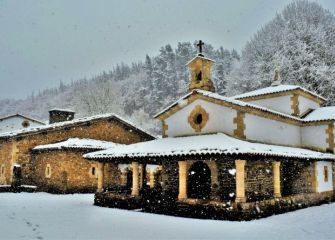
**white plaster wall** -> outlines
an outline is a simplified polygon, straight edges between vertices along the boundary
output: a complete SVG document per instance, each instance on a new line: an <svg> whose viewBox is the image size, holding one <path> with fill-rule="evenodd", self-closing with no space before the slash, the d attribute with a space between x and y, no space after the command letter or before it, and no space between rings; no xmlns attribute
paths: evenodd
<svg viewBox="0 0 335 240"><path fill-rule="evenodd" d="M332 162L331 162L319 161L321 162L317 162L317 179L318 183L317 190L319 192L332 191L333 189L333 179L332 166ZM328 180L326 183L324 180L324 167L327 166L328 168Z"/></svg>
<svg viewBox="0 0 335 240"><path fill-rule="evenodd" d="M264 118L249 114L245 114L245 122L244 120L246 126L245 133L247 139L255 141L259 141L268 143L272 144L276 144L296 146L300 146L301 144L300 132L300 128L301 127L269 119Z"/></svg>
<svg viewBox="0 0 335 240"><path fill-rule="evenodd" d="M40 126L43 125L34 121L31 121L25 118L19 116L15 116L13 117L1 120L0 123L0 132L5 132L14 131L19 129L23 129L22 122L26 120L30 123L30 127Z"/></svg>
<svg viewBox="0 0 335 240"><path fill-rule="evenodd" d="M312 100L306 98L302 96L299 96L298 98L299 104L300 115L301 114L302 114L309 109L315 109L320 107L320 105L316 102Z"/></svg>
<svg viewBox="0 0 335 240"><path fill-rule="evenodd" d="M236 128L236 124L233 123L233 120L236 116L236 110L216 104L199 99L198 99L193 102L169 117L165 120L168 127L166 133L168 137L173 137L189 135L200 134L204 134L220 132L226 133L232 135L235 128ZM209 119L207 123L201 132L197 132L192 128L188 122L188 117L197 104L202 106L209 115Z"/></svg>
<svg viewBox="0 0 335 240"><path fill-rule="evenodd" d="M318 126L310 126L302 127L301 129L301 133L302 145L308 147L315 147L324 150L326 150L328 145L326 141L327 137L326 130L328 127L328 125L322 125Z"/></svg>
<svg viewBox="0 0 335 240"><path fill-rule="evenodd" d="M249 103L250 103L267 108L283 113L291 115L290 114L292 113L291 106L291 99L290 99L292 95L288 95L286 96L282 96L265 99L262 99L253 101L249 101Z"/></svg>

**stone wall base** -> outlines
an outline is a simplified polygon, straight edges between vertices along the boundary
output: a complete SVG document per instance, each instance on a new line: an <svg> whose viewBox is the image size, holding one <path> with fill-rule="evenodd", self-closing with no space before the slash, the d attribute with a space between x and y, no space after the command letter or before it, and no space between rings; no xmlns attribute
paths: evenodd
<svg viewBox="0 0 335 240"><path fill-rule="evenodd" d="M104 192L106 193L96 193L95 196L94 201L94 205L100 206L103 207L116 208L132 210L141 208L142 203L142 199L139 197L135 197L128 194L123 194L108 192Z"/></svg>
<svg viewBox="0 0 335 240"><path fill-rule="evenodd" d="M24 186L16 186L16 187L8 185L4 185L0 186L0 192L12 192L16 193L25 192L36 192L37 190L38 189L34 187Z"/></svg>
<svg viewBox="0 0 335 240"><path fill-rule="evenodd" d="M333 202L335 198L332 190L331 192L299 194L285 197L245 203L235 203L215 201L189 199L181 201L164 201L163 198L152 201L147 199L135 198L129 195L122 195L114 193L99 193L95 195L95 205L107 207L126 209L142 209L142 211L169 215L193 218L226 220L239 221L247 221L267 217L272 215L279 214L322 204Z"/></svg>

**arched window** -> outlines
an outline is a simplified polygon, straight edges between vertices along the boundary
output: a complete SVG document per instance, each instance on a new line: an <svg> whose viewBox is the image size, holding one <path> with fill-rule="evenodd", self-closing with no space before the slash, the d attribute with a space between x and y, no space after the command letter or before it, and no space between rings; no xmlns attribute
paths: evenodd
<svg viewBox="0 0 335 240"><path fill-rule="evenodd" d="M197 82L200 82L202 79L202 71L200 71L196 74L196 78Z"/></svg>
<svg viewBox="0 0 335 240"><path fill-rule="evenodd" d="M0 177L4 177L5 175L5 166L6 165L2 164L0 170Z"/></svg>
<svg viewBox="0 0 335 240"><path fill-rule="evenodd" d="M50 178L51 176L51 168L50 164L47 164L46 167L45 172L45 176L46 178Z"/></svg>

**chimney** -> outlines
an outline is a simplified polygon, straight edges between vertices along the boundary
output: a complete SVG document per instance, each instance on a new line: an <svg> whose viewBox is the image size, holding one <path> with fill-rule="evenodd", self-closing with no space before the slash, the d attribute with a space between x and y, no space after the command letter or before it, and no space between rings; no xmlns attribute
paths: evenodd
<svg viewBox="0 0 335 240"><path fill-rule="evenodd" d="M71 110L66 109L62 109L54 108L56 109L51 109L49 112L49 122L50 124L58 122L69 121L74 119L74 116L75 112Z"/></svg>

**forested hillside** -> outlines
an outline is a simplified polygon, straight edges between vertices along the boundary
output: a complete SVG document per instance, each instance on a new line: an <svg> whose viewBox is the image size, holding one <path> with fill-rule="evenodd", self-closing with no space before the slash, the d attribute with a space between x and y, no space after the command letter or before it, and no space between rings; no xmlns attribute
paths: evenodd
<svg viewBox="0 0 335 240"><path fill-rule="evenodd" d="M157 125L150 119L154 114L177 98L186 93L188 86L188 70L185 65L189 60L195 56L197 52L195 44L189 42L179 43L175 49L169 44L160 48L158 56L146 56L142 62L134 63L130 66L123 64L117 65L113 70L105 71L98 75L87 79L83 79L73 82L68 85L60 83L59 88L47 89L35 95L33 94L26 99L22 100L4 100L0 101L0 116L6 115L18 112L42 119L48 119L48 110L55 107L62 108L70 108L76 111L78 116L90 115L109 112L113 112L133 121L149 131L156 132L158 131ZM213 70L213 80L216 84L218 92L226 94L226 78L236 64L239 60L239 54L234 50L230 51L222 47L215 49L207 43L204 51L206 56L215 60L216 64Z"/></svg>
<svg viewBox="0 0 335 240"><path fill-rule="evenodd" d="M318 3L302 0L290 4L270 22L262 27L246 44L242 51L241 58L235 50L229 50L222 47L216 49L207 42L204 49L205 56L214 59L216 63L212 73L212 77L218 93L228 96L252 90L270 85L276 68L280 68L281 76L284 84L297 84L316 92L328 98L330 104L335 104L334 78L335 74L335 18L333 14L321 7ZM70 108L76 111L78 116L97 114L107 112L114 112L136 123L149 131L157 133L159 128L151 118L158 111L186 92L188 87L188 70L185 65L197 52L195 43L185 42L179 44L174 48L169 44L160 48L158 56L145 56L142 61L129 65L121 64L94 77L79 80L67 85L62 83L58 88L44 90L23 100L0 100L0 116L18 112L42 119L47 119L47 111L53 107Z"/></svg>

